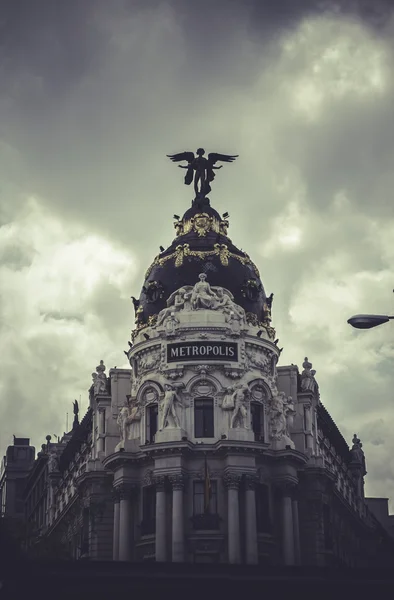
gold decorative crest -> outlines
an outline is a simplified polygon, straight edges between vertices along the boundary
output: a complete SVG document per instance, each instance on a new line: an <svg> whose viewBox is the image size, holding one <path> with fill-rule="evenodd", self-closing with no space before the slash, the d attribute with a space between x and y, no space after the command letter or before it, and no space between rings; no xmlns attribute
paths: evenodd
<svg viewBox="0 0 394 600"><path fill-rule="evenodd" d="M220 221L207 213L198 213L191 218L185 221L179 220L174 223L177 237L185 235L190 232L193 231L197 233L199 237L205 237L208 232L211 231L223 235L227 237L227 233L229 225L229 221L226 219L220 220Z"/></svg>

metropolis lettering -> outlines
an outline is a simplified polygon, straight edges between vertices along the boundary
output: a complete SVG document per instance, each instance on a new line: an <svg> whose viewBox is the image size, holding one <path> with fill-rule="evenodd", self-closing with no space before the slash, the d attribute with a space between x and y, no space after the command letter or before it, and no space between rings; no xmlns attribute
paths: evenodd
<svg viewBox="0 0 394 600"><path fill-rule="evenodd" d="M236 343L232 342L182 342L180 343L168 344L167 349L167 362L186 361L197 361L201 359L206 361L213 360L238 362L238 347Z"/></svg>

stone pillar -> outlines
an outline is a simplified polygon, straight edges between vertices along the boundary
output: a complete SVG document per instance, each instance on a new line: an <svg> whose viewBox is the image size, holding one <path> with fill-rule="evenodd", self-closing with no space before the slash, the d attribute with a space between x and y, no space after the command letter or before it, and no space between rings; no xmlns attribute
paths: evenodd
<svg viewBox="0 0 394 600"><path fill-rule="evenodd" d="M289 483L283 483L280 487L282 495L281 501L282 523L282 548L284 563L286 565L294 565L294 536L293 523L292 500L292 494L294 485Z"/></svg>
<svg viewBox="0 0 394 600"><path fill-rule="evenodd" d="M258 564L257 530L256 498L255 494L256 477L248 475L246 477L245 505L246 511L246 564Z"/></svg>
<svg viewBox="0 0 394 600"><path fill-rule="evenodd" d="M119 487L120 498L119 517L119 551L118 560L123 561L130 561L132 557L133 525L132 512L132 496L133 488L127 485L123 485Z"/></svg>
<svg viewBox="0 0 394 600"><path fill-rule="evenodd" d="M301 565L300 539L299 522L298 503L297 497L293 497L292 502L292 511L293 527L294 543L295 565Z"/></svg>
<svg viewBox="0 0 394 600"><path fill-rule="evenodd" d="M305 404L304 403L305 417L306 442L306 448L313 452L314 447L314 443L312 429L312 405L309 403Z"/></svg>
<svg viewBox="0 0 394 600"><path fill-rule="evenodd" d="M114 512L113 538L113 560L118 562L119 558L119 542L120 520L120 494L118 489L113 490Z"/></svg>
<svg viewBox="0 0 394 600"><path fill-rule="evenodd" d="M185 479L180 473L179 475L174 475L170 477L173 492L172 511L172 562L184 562L184 489Z"/></svg>
<svg viewBox="0 0 394 600"><path fill-rule="evenodd" d="M104 449L104 445L105 439L104 441L105 421L105 408L103 407L99 407L98 432L98 451L100 452L104 452L105 448Z"/></svg>
<svg viewBox="0 0 394 600"><path fill-rule="evenodd" d="M240 563L241 559L240 544L240 525L239 502L239 492L240 476L232 473L227 473L224 477L224 483L227 488L228 506L228 552L229 562L233 564Z"/></svg>
<svg viewBox="0 0 394 600"><path fill-rule="evenodd" d="M155 477L156 495L156 527L155 550L156 562L166 562L166 503L165 480L164 476L159 476Z"/></svg>

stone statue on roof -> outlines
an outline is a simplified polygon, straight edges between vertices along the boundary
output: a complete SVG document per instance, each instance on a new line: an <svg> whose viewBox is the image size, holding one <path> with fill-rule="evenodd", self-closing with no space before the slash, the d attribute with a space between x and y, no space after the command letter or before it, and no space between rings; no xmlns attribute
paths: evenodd
<svg viewBox="0 0 394 600"><path fill-rule="evenodd" d="M302 371L301 378L301 391L310 391L317 394L318 388L317 383L315 379L316 370L312 370L312 363L308 361L308 357L305 357L303 365L304 370Z"/></svg>

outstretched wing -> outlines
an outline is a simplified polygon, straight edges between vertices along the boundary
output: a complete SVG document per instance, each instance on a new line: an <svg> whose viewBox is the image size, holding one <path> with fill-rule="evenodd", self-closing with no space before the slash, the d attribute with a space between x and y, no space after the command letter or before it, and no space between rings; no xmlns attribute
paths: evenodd
<svg viewBox="0 0 394 600"><path fill-rule="evenodd" d="M185 151L177 154L171 155L167 155L173 162L188 161L186 162L191 163L194 159L194 153Z"/></svg>
<svg viewBox="0 0 394 600"><path fill-rule="evenodd" d="M237 155L228 155L217 153L209 153L208 155L208 159L209 163L213 165L214 164L218 161L228 162L232 162L239 156Z"/></svg>

